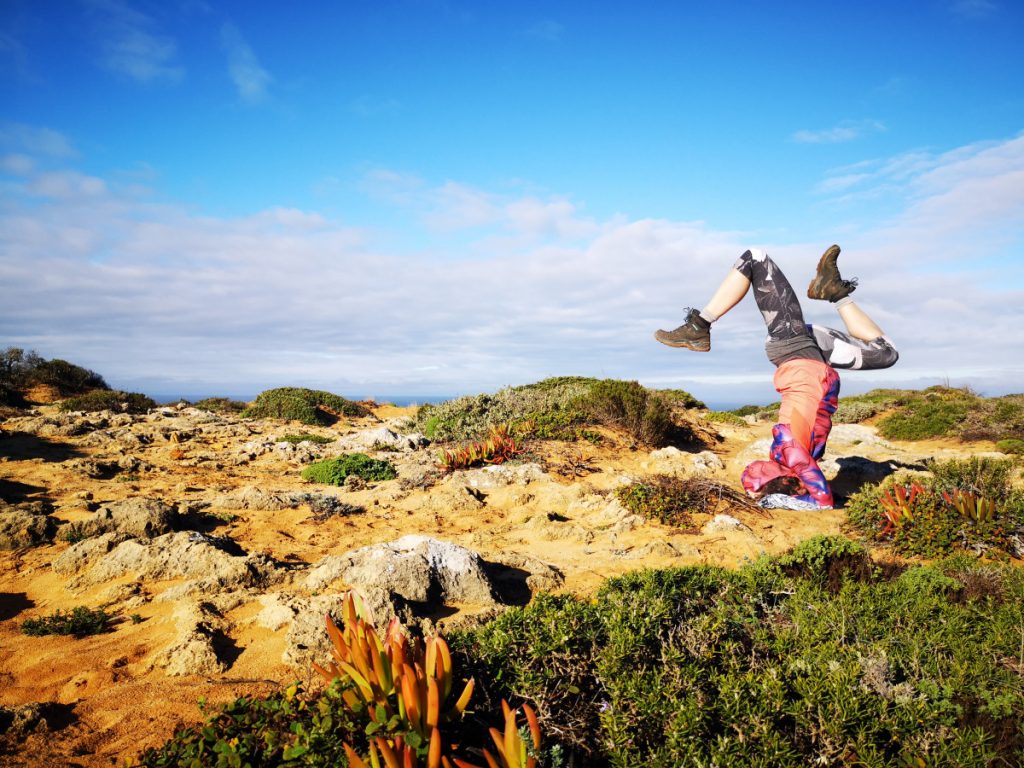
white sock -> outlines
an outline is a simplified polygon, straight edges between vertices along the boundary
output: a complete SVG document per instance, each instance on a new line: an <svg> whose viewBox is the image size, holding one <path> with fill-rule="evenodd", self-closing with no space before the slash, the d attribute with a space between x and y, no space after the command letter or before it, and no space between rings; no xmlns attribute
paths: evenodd
<svg viewBox="0 0 1024 768"><path fill-rule="evenodd" d="M702 309L698 314L709 323L714 323L720 317L710 312L706 309Z"/></svg>
<svg viewBox="0 0 1024 768"><path fill-rule="evenodd" d="M854 302L854 300L851 295L847 295L834 303L837 309L845 306Z"/></svg>

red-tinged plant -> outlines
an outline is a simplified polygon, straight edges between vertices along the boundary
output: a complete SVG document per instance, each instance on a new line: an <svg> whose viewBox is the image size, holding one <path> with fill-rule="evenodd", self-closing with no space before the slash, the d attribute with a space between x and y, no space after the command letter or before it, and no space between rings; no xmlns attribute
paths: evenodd
<svg viewBox="0 0 1024 768"><path fill-rule="evenodd" d="M438 635L427 639L424 647L419 640L409 641L397 619L391 620L383 640L365 616L365 609L354 593L348 592L343 603L343 629L339 629L330 616L325 619L332 646L332 661L324 667L314 663L315 668L328 682L340 678L353 683L342 695L343 702L353 713L367 713L371 720L366 729L367 735L372 737L369 759L372 766L378 768L381 759L388 768L419 765L419 757L426 757L429 768L443 768L439 725L461 719L474 689L473 679L469 681L453 704L449 705L448 700L453 688L452 660L448 644Z"/></svg>
<svg viewBox="0 0 1024 768"><path fill-rule="evenodd" d="M472 467L483 463L492 464L501 464L519 454L520 448L510 433L510 428L506 425L492 427L489 436L485 441L475 442L454 450L442 450L439 455L442 467L447 471Z"/></svg>
<svg viewBox="0 0 1024 768"><path fill-rule="evenodd" d="M921 494L925 493L925 489L918 483L914 482L909 486L897 486L883 495L880 501L883 508L882 512L885 524L880 532L882 536L886 535L901 527L908 521L914 519L914 503Z"/></svg>
<svg viewBox="0 0 1024 768"><path fill-rule="evenodd" d="M523 709L529 730L530 744L525 741L517 723L517 710L512 710L503 698L502 705L505 720L503 732L493 727L489 730L496 749L496 755L484 748L483 753L488 768L536 768L538 764L536 754L541 750L541 738L539 724L535 713L529 705L524 704ZM455 757L453 761L458 768L479 768L481 767Z"/></svg>
<svg viewBox="0 0 1024 768"><path fill-rule="evenodd" d="M943 499L958 511L961 516L978 524L983 524L993 520L996 513L996 507L995 502L969 490L954 489L952 493L943 492Z"/></svg>

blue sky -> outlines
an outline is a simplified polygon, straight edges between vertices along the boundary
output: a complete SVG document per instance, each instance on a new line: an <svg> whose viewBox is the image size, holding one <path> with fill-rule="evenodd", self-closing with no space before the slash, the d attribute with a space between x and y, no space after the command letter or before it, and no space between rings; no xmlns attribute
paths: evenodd
<svg viewBox="0 0 1024 768"><path fill-rule="evenodd" d="M926 0L919 2L534 3L436 2L326 3L55 1L0 0L0 341L94 367L115 386L154 393L251 393L280 384L321 386L353 396L476 392L559 374L607 375L690 389L715 403L773 400L759 319L749 300L715 326L713 353L693 356L652 342L653 328L678 325L683 305L701 306L734 258L748 245L764 245L798 284L808 280L816 257L832 241L844 246L842 265L862 279L857 296L896 341L903 355L896 369L844 376L847 393L882 385L919 386L949 380L993 393L1024 390L1024 283L1024 6L1001 0ZM807 306L809 320L837 323L828 307Z"/></svg>

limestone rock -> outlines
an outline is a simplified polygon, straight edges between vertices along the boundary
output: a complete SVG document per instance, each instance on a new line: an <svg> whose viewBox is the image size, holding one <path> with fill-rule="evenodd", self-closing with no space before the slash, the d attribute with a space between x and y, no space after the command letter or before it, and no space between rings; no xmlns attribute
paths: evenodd
<svg viewBox="0 0 1024 768"><path fill-rule="evenodd" d="M725 466L723 462L717 455L710 451L703 451L693 456L692 461L692 471L699 473L707 473L724 469Z"/></svg>
<svg viewBox="0 0 1024 768"><path fill-rule="evenodd" d="M315 565L306 580L308 588L318 590L338 581L360 588L379 588L413 602L436 604L454 602L490 604L495 602L494 590L485 572L483 562L475 552L455 544L420 535L407 535L393 542L366 547L338 556L327 556Z"/></svg>
<svg viewBox="0 0 1024 768"><path fill-rule="evenodd" d="M169 505L157 499L138 497L110 503L98 509L92 518L78 524L79 529L85 536L92 536L103 533L118 532L141 538L149 538L170 532L177 521L177 512Z"/></svg>
<svg viewBox="0 0 1024 768"><path fill-rule="evenodd" d="M267 511L274 511L291 507L294 503L288 494L268 491L255 486L243 486L230 494L218 497L211 502L212 506L224 509L243 509Z"/></svg>
<svg viewBox="0 0 1024 768"><path fill-rule="evenodd" d="M547 479L548 477L541 467L535 463L527 463L516 465L495 465L452 473L445 482L453 484L464 484L470 487L484 489L504 487L512 484L525 485L529 483Z"/></svg>
<svg viewBox="0 0 1024 768"><path fill-rule="evenodd" d="M57 530L57 520L44 511L40 511L30 505L22 504L11 506L0 501L0 549L18 549L24 547L37 546L51 542Z"/></svg>
<svg viewBox="0 0 1024 768"><path fill-rule="evenodd" d="M715 515L712 519L703 526L702 533L706 534L740 530L749 530L748 527L735 517L723 513Z"/></svg>
<svg viewBox="0 0 1024 768"><path fill-rule="evenodd" d="M284 663L299 667L306 667L312 662L323 664L331 659L331 648L326 629L326 616L331 615L340 626L345 593L337 593L312 597L294 602L295 615L286 637L286 647L282 657ZM392 618L397 617L404 624L411 624L414 618L405 601L388 594L386 590L371 587L357 590L368 613L367 617L378 630L383 631Z"/></svg>
<svg viewBox="0 0 1024 768"><path fill-rule="evenodd" d="M54 560L52 567L55 572L65 576L77 574L92 563L128 539L127 535L115 532L110 532L75 543Z"/></svg>

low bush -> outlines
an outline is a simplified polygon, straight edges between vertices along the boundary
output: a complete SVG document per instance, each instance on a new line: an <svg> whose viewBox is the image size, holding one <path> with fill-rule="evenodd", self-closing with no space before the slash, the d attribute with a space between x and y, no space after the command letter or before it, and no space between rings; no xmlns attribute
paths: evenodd
<svg viewBox="0 0 1024 768"><path fill-rule="evenodd" d="M327 444L334 442L335 438L321 435L305 433L299 434L287 434L280 438L278 442L286 442L292 444L297 444L303 442L310 442L316 444Z"/></svg>
<svg viewBox="0 0 1024 768"><path fill-rule="evenodd" d="M1024 454L1024 440L1018 439L1005 439L997 441L996 449L1001 452L1007 454L1015 454L1017 455Z"/></svg>
<svg viewBox="0 0 1024 768"><path fill-rule="evenodd" d="M463 719L450 719L440 727L447 748L456 742L467 751L491 746L487 726L494 726L502 699L530 700L549 748L540 753L539 766L590 766L1018 765L1024 761L1024 689L1019 685L1020 605L1024 601L1024 572L960 557L895 572L866 560L867 572L845 566L867 556L861 547L837 537L820 537L779 558L762 558L735 571L704 566L642 571L609 580L593 598L538 595L526 607L512 608L479 628L450 635L451 667L461 681L450 689L453 698L471 676L477 682ZM378 736L397 744L397 736L417 730L409 713L419 710L413 686L394 690L374 683L388 667L367 665L363 683L342 674L322 694L303 693L297 685L263 700L240 699L200 727L182 730L163 747L144 752L139 764L156 767L225 764L270 766L356 765ZM338 672L361 669L351 634L335 658ZM504 730L518 751L532 734L515 740L517 721ZM409 652L409 669L428 657ZM425 755L410 756L410 765L424 765ZM418 708L396 706L399 696Z"/></svg>
<svg viewBox="0 0 1024 768"><path fill-rule="evenodd" d="M49 616L25 620L21 627L23 633L32 636L57 635L71 635L78 637L103 633L109 630L112 617L101 609L91 609L79 605L68 612L58 610Z"/></svg>
<svg viewBox="0 0 1024 768"><path fill-rule="evenodd" d="M627 432L634 440L649 445L663 445L675 429L672 418L672 407L697 401L681 390L670 390L665 393L647 389L635 382L577 377L556 377L533 384L507 388L494 393L463 397L441 404L423 406L417 413L416 426L432 439L442 441L482 439L494 426L509 424L513 435L541 439L575 440L581 438L592 439L596 434L586 426L602 425Z"/></svg>
<svg viewBox="0 0 1024 768"><path fill-rule="evenodd" d="M718 423L736 426L747 426L748 422L742 417L733 412L727 411L709 411L702 415L707 420L714 423Z"/></svg>
<svg viewBox="0 0 1024 768"><path fill-rule="evenodd" d="M686 480L675 475L657 475L650 478L619 487L615 493L617 498L626 509L647 519L654 520L667 525L688 528L693 524L692 513L702 511L701 506L703 495Z"/></svg>
<svg viewBox="0 0 1024 768"><path fill-rule="evenodd" d="M890 540L897 551L907 554L936 557L962 550L978 553L1007 553L1018 556L1024 555L1024 494L1010 484L1011 461L976 457L963 461L953 461L931 464L932 477L914 477L902 474L891 476L880 484L866 486L852 496L846 506L847 518L857 529L876 540Z"/></svg>
<svg viewBox="0 0 1024 768"><path fill-rule="evenodd" d="M981 398L969 390L936 386L911 394L896 410L882 418L877 424L880 435L888 439L915 440L942 437L952 437L958 434L957 429L971 410L979 407Z"/></svg>
<svg viewBox="0 0 1024 768"><path fill-rule="evenodd" d="M761 560L736 572L704 567L642 572L610 580L590 604L570 598L544 598L510 611L478 630L450 638L456 655L485 684L481 695L491 701L513 690L536 703L545 730L577 753L580 765L666 765L793 766L857 764L880 765L965 765L1018 764L1024 755L1024 737L1016 726L1024 714L1024 696L1015 671L998 660L1019 655L1020 611L1008 601L1024 597L1024 576L1013 568L993 566L986 576L1003 599L965 603L961 597L971 579L962 561L913 568L892 579L868 560L862 548L841 539L820 537L782 558ZM857 562L868 565L865 579Z"/></svg>
<svg viewBox="0 0 1024 768"><path fill-rule="evenodd" d="M678 389L658 389L652 391L657 395L669 403L671 406L689 409L703 409L707 407L704 402L699 400L686 390Z"/></svg>
<svg viewBox="0 0 1024 768"><path fill-rule="evenodd" d="M360 404L326 391L287 387L267 390L259 394L253 404L244 410L241 415L247 418L274 418L292 420L312 425L330 423L338 416L362 417L371 413Z"/></svg>
<svg viewBox="0 0 1024 768"><path fill-rule="evenodd" d="M24 404L23 393L34 386L41 385L53 388L62 397L81 394L94 389L110 389L99 374L61 359L46 360L33 351L26 352L18 347L9 347L0 353L0 405L20 406Z"/></svg>
<svg viewBox="0 0 1024 768"><path fill-rule="evenodd" d="M878 404L856 400L851 400L844 398L840 400L832 419L833 423L860 423L878 414L882 409Z"/></svg>
<svg viewBox="0 0 1024 768"><path fill-rule="evenodd" d="M348 476L356 476L368 481L380 481L394 479L398 472L390 461L372 458L362 453L352 453L336 458L313 463L303 470L302 477L307 480L318 483L337 485L342 485Z"/></svg>
<svg viewBox="0 0 1024 768"><path fill-rule="evenodd" d="M225 414L241 414L247 407L246 403L223 397L213 397L209 398L205 398L193 404L193 407L209 412Z"/></svg>
<svg viewBox="0 0 1024 768"><path fill-rule="evenodd" d="M96 412L105 410L133 414L143 414L157 407L157 403L146 395L139 393L131 393L115 390L96 390L85 394L64 400L59 405L60 410L66 412Z"/></svg>

